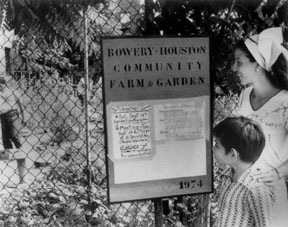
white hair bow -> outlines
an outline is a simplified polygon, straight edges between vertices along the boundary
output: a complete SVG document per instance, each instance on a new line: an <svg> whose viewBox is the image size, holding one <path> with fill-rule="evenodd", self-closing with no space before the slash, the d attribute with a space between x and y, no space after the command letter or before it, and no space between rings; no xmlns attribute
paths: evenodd
<svg viewBox="0 0 288 227"><path fill-rule="evenodd" d="M271 68L281 53L283 54L287 61L288 61L288 50L282 45L283 43L283 39L282 28L280 27L275 27L273 28L269 28L263 31L259 34L251 36L246 39L245 44L259 65L268 71L271 71Z"/></svg>

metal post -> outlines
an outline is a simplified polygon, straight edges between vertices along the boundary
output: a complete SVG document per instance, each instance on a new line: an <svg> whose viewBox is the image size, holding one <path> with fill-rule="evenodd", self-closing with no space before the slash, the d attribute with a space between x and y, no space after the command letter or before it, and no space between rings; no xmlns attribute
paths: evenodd
<svg viewBox="0 0 288 227"><path fill-rule="evenodd" d="M182 211L180 211L179 214L180 219L181 223L185 226L188 226L187 215ZM177 203L183 203L183 198L184 197L181 196L177 197Z"/></svg>
<svg viewBox="0 0 288 227"><path fill-rule="evenodd" d="M154 204L155 220L155 227L162 227L163 225L163 209L162 200L160 199L156 199L154 200Z"/></svg>
<svg viewBox="0 0 288 227"><path fill-rule="evenodd" d="M151 0L145 0L145 12L144 10L145 14L144 17L146 26L145 33L148 35L152 35L154 33L153 28L153 23L151 18L154 18L153 7L152 8L153 1Z"/></svg>
<svg viewBox="0 0 288 227"><path fill-rule="evenodd" d="M88 199L90 202L90 198L91 178L91 166L90 161L89 142L89 130L88 126L89 122L88 110L88 104L89 96L88 98L89 78L89 74L88 55L88 29L88 23L87 19L86 10L83 11L84 23L84 38L85 46L84 61L85 81L85 137L86 147L87 167L87 174L88 194Z"/></svg>
<svg viewBox="0 0 288 227"><path fill-rule="evenodd" d="M201 213L202 211L201 218L201 226L206 227L204 226L209 227L210 225L210 208L211 210L210 204L211 206L210 201L210 195L208 194L204 194L202 197L202 204Z"/></svg>

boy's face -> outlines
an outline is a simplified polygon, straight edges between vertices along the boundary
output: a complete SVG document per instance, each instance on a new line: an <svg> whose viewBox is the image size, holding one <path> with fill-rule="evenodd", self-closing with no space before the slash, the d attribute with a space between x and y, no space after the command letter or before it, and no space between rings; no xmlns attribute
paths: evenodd
<svg viewBox="0 0 288 227"><path fill-rule="evenodd" d="M214 140L213 147L213 152L216 160L218 164L222 165L226 165L230 163L230 157L229 153L227 154L225 153L225 149L223 145L221 143L219 139L219 138L216 137Z"/></svg>

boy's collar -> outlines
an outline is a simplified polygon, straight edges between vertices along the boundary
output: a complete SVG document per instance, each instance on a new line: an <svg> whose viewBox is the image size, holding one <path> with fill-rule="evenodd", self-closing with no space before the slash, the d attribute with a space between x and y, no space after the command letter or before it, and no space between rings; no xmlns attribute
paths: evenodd
<svg viewBox="0 0 288 227"><path fill-rule="evenodd" d="M237 182L245 184L245 182L250 181L251 181L252 177L252 168L251 168L252 166L249 167L249 168L245 170L241 176L237 179Z"/></svg>
<svg viewBox="0 0 288 227"><path fill-rule="evenodd" d="M248 180L251 180L252 176L251 172L253 171L251 167L254 165L252 163L252 166L250 167L242 173L242 175L234 182L244 183ZM234 170L233 169L232 167L228 166L227 166L222 170L221 175L223 177L231 178L232 180Z"/></svg>

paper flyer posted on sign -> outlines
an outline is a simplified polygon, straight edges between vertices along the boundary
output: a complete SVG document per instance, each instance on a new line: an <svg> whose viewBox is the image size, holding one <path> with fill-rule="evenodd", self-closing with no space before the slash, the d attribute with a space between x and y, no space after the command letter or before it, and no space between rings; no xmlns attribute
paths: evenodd
<svg viewBox="0 0 288 227"><path fill-rule="evenodd" d="M114 153L113 153L115 160L127 160L137 158L145 158L151 156L152 152L151 143L151 130L149 118L149 105L145 105L141 106L137 103L133 105L122 105L116 104L111 107L111 116L113 136L113 142L114 140L113 149Z"/></svg>
<svg viewBox="0 0 288 227"><path fill-rule="evenodd" d="M155 113L154 111L155 126L156 135L155 133L155 139L157 143L166 143L180 141L193 140L200 139L204 139L205 135L205 124L204 120L205 112L204 105L207 104L208 99L204 102L203 98L194 98L189 102L180 102L178 99L176 103L171 103L160 105L154 105Z"/></svg>

